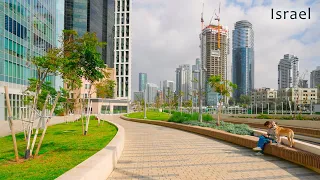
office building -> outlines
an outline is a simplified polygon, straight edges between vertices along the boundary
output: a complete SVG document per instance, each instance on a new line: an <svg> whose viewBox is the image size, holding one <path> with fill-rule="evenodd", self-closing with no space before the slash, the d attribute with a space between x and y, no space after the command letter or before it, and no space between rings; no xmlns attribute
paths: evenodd
<svg viewBox="0 0 320 180"><path fill-rule="evenodd" d="M316 88L299 88L295 89L298 90L295 92L294 88L284 88L279 90L278 91L278 97L279 101L284 102L286 102L285 103L289 101L292 103L296 103L298 97L298 105L304 105L314 103L316 102L318 93L318 89Z"/></svg>
<svg viewBox="0 0 320 180"><path fill-rule="evenodd" d="M292 87L296 88L298 87L299 79L299 60L297 56L286 54L283 59L281 59L278 65L278 89L288 88L292 88Z"/></svg>
<svg viewBox="0 0 320 180"><path fill-rule="evenodd" d="M147 82L148 82L147 78L147 74L145 73L139 73L139 91L143 92L145 90Z"/></svg>
<svg viewBox="0 0 320 180"><path fill-rule="evenodd" d="M190 94L192 89L191 74L191 69L190 65L186 64L182 65L180 65L179 68L176 68L176 94L180 96L181 96L183 102L186 101L190 100L191 98Z"/></svg>
<svg viewBox="0 0 320 180"><path fill-rule="evenodd" d="M235 23L235 28L232 33L233 38L232 55L232 82L237 85L237 89L234 90L233 96L235 99L239 99L241 95L250 95L250 91L254 89L254 32L251 23L245 20L239 21Z"/></svg>
<svg viewBox="0 0 320 180"><path fill-rule="evenodd" d="M0 116L0 120L3 120L7 118L6 106L4 102L4 91L3 86L8 86L10 94L10 98L12 106L13 117L20 117L20 108L25 106L23 102L23 91L27 88L29 78L36 78L36 72L33 66L29 63L27 63L27 59L31 57L45 55L47 50L56 46L56 1L40 0L28 1L6 0L0 3L0 66L0 93ZM45 80L51 82L52 87L55 87L55 76L51 75Z"/></svg>
<svg viewBox="0 0 320 180"><path fill-rule="evenodd" d="M116 0L115 3L115 46L114 53L115 51L114 61L114 65L118 74L116 75L118 88L117 91L117 98L131 100L131 63L132 65L131 58L131 45L132 47L131 38L131 22L130 17L132 6L132 0Z"/></svg>
<svg viewBox="0 0 320 180"><path fill-rule="evenodd" d="M198 91L199 87L199 71L201 67L199 66L201 66L201 62L200 58L197 58L196 60L196 64L194 65L192 65L192 90L194 91Z"/></svg>
<svg viewBox="0 0 320 180"><path fill-rule="evenodd" d="M158 92L158 87L157 85L152 83L148 83L146 86L146 101L148 104L152 104L155 103Z"/></svg>
<svg viewBox="0 0 320 180"><path fill-rule="evenodd" d="M114 0L65 0L65 14L64 25L65 29L69 30L73 30L77 31L79 36L81 36L87 32L95 32L99 40L108 44L106 46L99 50L105 63L107 64L109 68L114 68L114 26L115 20L114 15L115 9Z"/></svg>
<svg viewBox="0 0 320 180"><path fill-rule="evenodd" d="M317 68L310 73L310 88L318 88L320 85L320 66L317 67Z"/></svg>
<svg viewBox="0 0 320 180"><path fill-rule="evenodd" d="M227 79L227 56L229 53L229 32L227 27L220 26L220 35L218 26L214 25L209 25L203 29L200 35L201 62L205 68L204 75L204 82L206 82L208 78L213 75L217 76L221 76L223 80ZM216 101L218 96L207 83L205 83L204 88L207 92L206 93L205 104L209 106L215 106L218 102ZM220 48L218 43L220 38Z"/></svg>
<svg viewBox="0 0 320 180"><path fill-rule="evenodd" d="M173 98L171 97L173 93L175 93L176 86L174 81L166 80L164 81L163 82L163 91L162 91L164 102L168 103L169 102L169 98Z"/></svg>
<svg viewBox="0 0 320 180"><path fill-rule="evenodd" d="M255 106L262 107L262 103L264 107L267 107L268 102L270 104L268 105L275 103L277 99L277 90L269 88L264 87L259 89L254 89L251 93L251 103L253 108Z"/></svg>
<svg viewBox="0 0 320 180"><path fill-rule="evenodd" d="M100 50L102 58L109 68L116 68L116 79L117 89L116 98L123 100L131 100L131 41L131 24L130 20L131 4L131 0L116 1L112 0L65 0L65 29L73 29L77 31L80 36L87 32L94 32L100 41L108 43L107 45Z"/></svg>

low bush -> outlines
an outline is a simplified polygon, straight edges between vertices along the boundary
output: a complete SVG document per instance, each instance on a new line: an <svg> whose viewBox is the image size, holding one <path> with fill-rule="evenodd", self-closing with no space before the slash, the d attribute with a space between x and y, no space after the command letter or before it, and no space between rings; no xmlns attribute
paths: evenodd
<svg viewBox="0 0 320 180"><path fill-rule="evenodd" d="M244 135L253 135L253 131L248 125L244 124L235 124L222 121L220 122L220 126L217 126L215 120L208 122L202 122L196 121L192 120L194 121L187 121L181 122L184 124L203 127L208 127L219 130L225 131L233 134Z"/></svg>
<svg viewBox="0 0 320 180"><path fill-rule="evenodd" d="M186 113L177 112L173 112L172 116L170 117L168 121L171 122L182 123L186 121L189 121L198 120L199 114L197 113L190 114ZM202 118L204 122L208 122L213 120L213 117L209 114L204 114L203 113Z"/></svg>
<svg viewBox="0 0 320 180"><path fill-rule="evenodd" d="M258 119L271 119L271 117L267 115L263 114L261 114L255 117Z"/></svg>

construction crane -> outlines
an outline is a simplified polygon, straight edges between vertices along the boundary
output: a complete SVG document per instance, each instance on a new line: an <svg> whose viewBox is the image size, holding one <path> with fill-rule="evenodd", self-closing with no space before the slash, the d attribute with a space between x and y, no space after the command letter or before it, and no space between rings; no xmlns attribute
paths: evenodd
<svg viewBox="0 0 320 180"><path fill-rule="evenodd" d="M220 32L221 34L220 20L220 4L222 3L219 3L219 9L218 16L215 12L216 18L214 19L218 21L218 49L220 49L221 37Z"/></svg>
<svg viewBox="0 0 320 180"><path fill-rule="evenodd" d="M203 12L204 10L204 2L203 4L201 16L201 32L203 30L204 26Z"/></svg>

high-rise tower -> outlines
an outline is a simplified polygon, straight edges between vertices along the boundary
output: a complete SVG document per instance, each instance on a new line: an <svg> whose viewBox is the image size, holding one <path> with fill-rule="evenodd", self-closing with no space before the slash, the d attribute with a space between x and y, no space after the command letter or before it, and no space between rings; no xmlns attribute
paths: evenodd
<svg viewBox="0 0 320 180"><path fill-rule="evenodd" d="M204 81L207 82L208 78L213 75L217 75L221 76L223 80L227 79L227 56L229 53L229 32L227 27L220 26L220 31L218 30L218 26L214 25L210 25L203 29L200 35L201 61L205 69L205 76ZM217 105L217 93L213 92L211 88L206 84L206 99L205 104L210 106ZM218 32L220 32L220 50L218 47Z"/></svg>
<svg viewBox="0 0 320 180"><path fill-rule="evenodd" d="M115 0L65 0L65 14L64 25L65 29L72 30L76 30L80 36L87 32L95 32L99 40L108 44L100 50L100 52L104 61L110 68L114 68L114 35L115 15L114 17L115 9Z"/></svg>
<svg viewBox="0 0 320 180"><path fill-rule="evenodd" d="M122 99L126 99L131 100L131 24L130 17L132 6L132 0L115 0L115 43L114 50L115 54L114 59L114 66L116 69L117 75L116 73L117 85L117 98Z"/></svg>
<svg viewBox="0 0 320 180"><path fill-rule="evenodd" d="M297 56L286 54L283 59L281 59L278 65L278 89L289 88L296 88L298 87L299 79L299 60Z"/></svg>
<svg viewBox="0 0 320 180"><path fill-rule="evenodd" d="M235 99L239 99L240 95L249 95L254 88L254 32L252 28L252 24L245 20L241 21L237 21L235 25L235 29L232 34L233 38L232 55L232 82L239 87L235 90L233 96Z"/></svg>
<svg viewBox="0 0 320 180"><path fill-rule="evenodd" d="M145 90L146 86L146 85L148 82L147 78L147 74L145 73L139 73L139 91L142 92Z"/></svg>

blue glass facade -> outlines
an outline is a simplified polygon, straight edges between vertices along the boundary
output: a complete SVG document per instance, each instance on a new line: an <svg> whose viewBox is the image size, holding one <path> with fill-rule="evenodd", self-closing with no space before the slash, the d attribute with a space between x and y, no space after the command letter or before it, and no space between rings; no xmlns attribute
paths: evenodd
<svg viewBox="0 0 320 180"><path fill-rule="evenodd" d="M28 84L28 78L36 78L36 71L32 64L28 63L32 57L37 56L45 55L46 51L56 45L56 2L51 0L1 0L0 3L0 86L5 85L9 87L9 96L11 101L13 116L19 118L20 108L24 106L23 101L23 96L22 92ZM0 120L7 119L7 110L4 102L4 98L3 93L0 97L0 106L6 108L0 108ZM46 80L51 82L52 86L55 86L55 76L49 75ZM3 87L0 91L3 92Z"/></svg>
<svg viewBox="0 0 320 180"><path fill-rule="evenodd" d="M147 74L145 73L139 73L139 91L142 92L145 90L147 82Z"/></svg>
<svg viewBox="0 0 320 180"><path fill-rule="evenodd" d="M233 41L232 54L233 52L232 59L232 82L237 84L238 88L234 91L233 96L236 100L242 95L249 95L254 88L254 32L252 28L252 24L250 22L243 20L245 21L238 21L235 25L235 30L233 30Z"/></svg>
<svg viewBox="0 0 320 180"><path fill-rule="evenodd" d="M44 55L48 49L54 47L56 39L55 28L55 18L56 6L54 2L47 0L5 0L0 3L0 77L0 81L8 83L9 87L13 87L18 88L28 84L28 79L32 77L36 77L36 73L33 67L26 62L33 56L37 56ZM51 81L52 85L54 85L54 76L49 76L46 81Z"/></svg>
<svg viewBox="0 0 320 180"><path fill-rule="evenodd" d="M103 42L107 42L107 46L99 50L102 55L102 58L109 67L113 67L114 57L114 0L65 0L65 29L76 30L80 36L87 32L95 32L99 40Z"/></svg>

